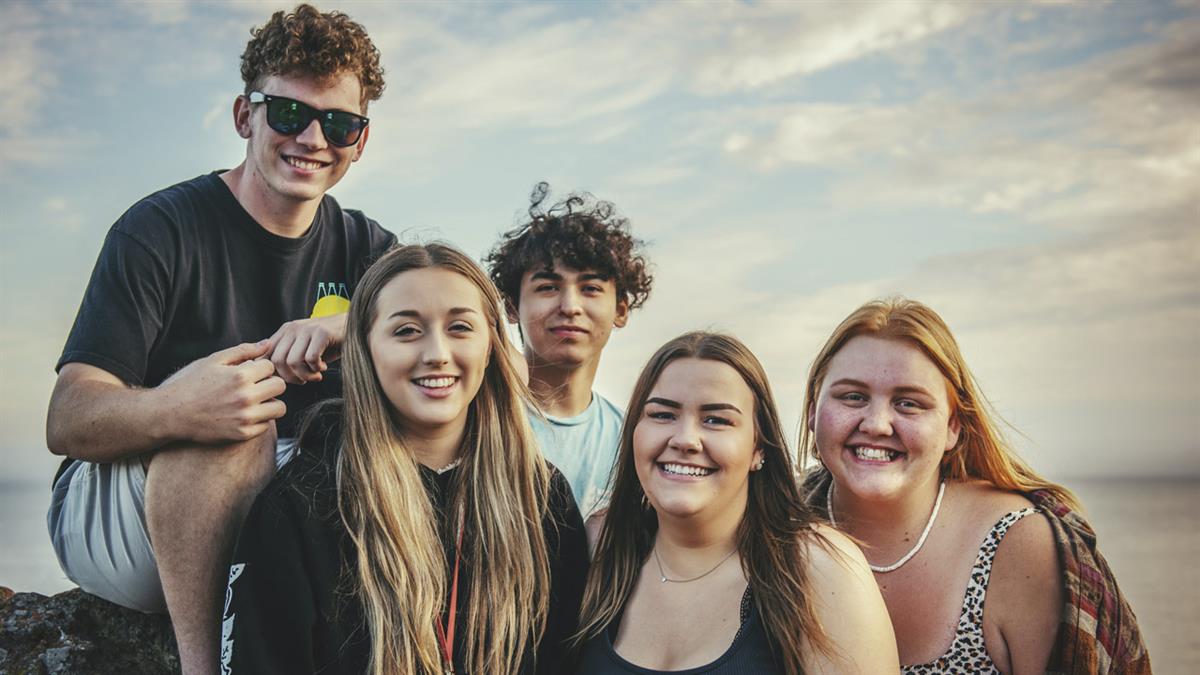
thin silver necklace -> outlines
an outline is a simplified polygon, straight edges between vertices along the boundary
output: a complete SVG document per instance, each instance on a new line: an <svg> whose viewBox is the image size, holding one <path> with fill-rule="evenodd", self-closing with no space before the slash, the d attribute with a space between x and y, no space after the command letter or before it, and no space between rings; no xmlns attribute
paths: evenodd
<svg viewBox="0 0 1200 675"><path fill-rule="evenodd" d="M924 544L938 515L944 492L946 482L942 481L931 513L923 531L915 545L903 556L893 564L884 566L878 566L869 563L871 570L878 573L886 573L894 571L904 565L920 551ZM832 507L832 495L835 483L831 482L826 499L826 505L831 525L836 528L837 524Z"/></svg>
<svg viewBox="0 0 1200 675"><path fill-rule="evenodd" d="M665 583L669 582L676 583L687 583L696 581L712 573L737 552L737 548L735 547L709 570L697 576L687 579L676 579L668 578L666 575L657 551L656 544L652 550L658 567L661 583Z"/></svg>

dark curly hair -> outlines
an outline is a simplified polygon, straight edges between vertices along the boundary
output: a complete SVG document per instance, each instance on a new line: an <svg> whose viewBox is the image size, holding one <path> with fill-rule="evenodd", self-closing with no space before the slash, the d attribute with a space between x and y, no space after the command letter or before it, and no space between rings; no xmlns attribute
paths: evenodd
<svg viewBox="0 0 1200 675"><path fill-rule="evenodd" d="M617 214L613 203L597 200L588 193L574 194L546 209L541 208L549 194L549 183L539 182L530 195L529 221L503 235L500 242L485 258L492 279L513 311L518 307L522 277L530 269L551 270L555 260L576 270L592 270L615 283L618 300L624 300L631 310L640 307L649 296L653 280L643 250L644 242L630 235L628 221Z"/></svg>
<svg viewBox="0 0 1200 675"><path fill-rule="evenodd" d="M380 64L380 55L363 26L338 10L323 14L310 4L300 4L290 14L277 10L263 26L251 30L251 37L241 58L241 74L248 93L258 88L266 77L300 75L326 80L345 72L357 76L362 90L361 107L365 112L368 102L378 100L384 89L384 71Z"/></svg>

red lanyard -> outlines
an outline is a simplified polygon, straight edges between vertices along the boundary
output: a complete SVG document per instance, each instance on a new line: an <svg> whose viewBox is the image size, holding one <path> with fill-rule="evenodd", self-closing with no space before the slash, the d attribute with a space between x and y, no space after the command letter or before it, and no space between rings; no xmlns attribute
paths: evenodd
<svg viewBox="0 0 1200 675"><path fill-rule="evenodd" d="M458 512L458 520L454 570L450 600L450 606L445 628L440 620L435 624L443 652L444 664L446 675L454 675L453 652L457 606L457 594L463 532L464 512L461 505Z"/></svg>

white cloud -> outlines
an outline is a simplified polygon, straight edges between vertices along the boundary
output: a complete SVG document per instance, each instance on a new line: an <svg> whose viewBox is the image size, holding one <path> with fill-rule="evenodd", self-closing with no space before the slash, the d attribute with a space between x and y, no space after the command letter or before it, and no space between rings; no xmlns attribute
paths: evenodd
<svg viewBox="0 0 1200 675"><path fill-rule="evenodd" d="M0 139L0 177L26 167L50 167L62 164L78 153L89 151L96 146L96 138L68 130L52 134L24 134L20 136Z"/></svg>
<svg viewBox="0 0 1200 675"><path fill-rule="evenodd" d="M1197 204L1200 155L1200 84L1194 78L1200 67L1200 21L1171 26L1161 41L1140 44L1057 71L1040 72L992 89L975 98L954 100L944 91L911 103L887 105L817 103L747 109L735 120L727 120L723 151L768 172L796 164L832 168L844 175L831 194L835 202L849 206L932 206L964 209L978 213L1012 213L1029 220L1095 228L1138 214Z"/></svg>
<svg viewBox="0 0 1200 675"><path fill-rule="evenodd" d="M669 162L656 165L631 168L615 178L616 185L646 188L657 187L680 182L695 175L697 170L693 167Z"/></svg>
<svg viewBox="0 0 1200 675"><path fill-rule="evenodd" d="M11 3L0 8L0 54L0 91L4 92L0 99L0 133L17 136L27 136L30 128L37 128L33 123L38 119L40 110L45 101L47 90L54 84L54 75L45 68L45 55L39 43L43 33L37 28L34 15L28 8L18 3Z"/></svg>
<svg viewBox="0 0 1200 675"><path fill-rule="evenodd" d="M771 170L790 164L803 164L819 166L835 166L857 161L867 154L903 155L908 153L912 137L903 131L915 113L899 106L895 107L823 103L770 107L753 111L748 123L775 127L768 133L759 135L742 131L729 133L722 148L731 155L748 159L763 170Z"/></svg>
<svg viewBox="0 0 1200 675"><path fill-rule="evenodd" d="M50 225L59 229L62 234L73 235L80 233L85 222L84 214L72 204L68 198L61 196L55 196L47 199L44 203L45 225Z"/></svg>
<svg viewBox="0 0 1200 675"><path fill-rule="evenodd" d="M487 124L555 127L629 110L662 93L669 79L664 72L648 72L639 68L635 58L622 58L621 52L604 48L603 40L594 33L604 31L589 20L583 19L525 31L490 43L478 44L469 36L443 54L418 88L408 93L412 106L437 114L444 121L474 128ZM639 72L639 77L629 77L630 72Z"/></svg>
<svg viewBox="0 0 1200 675"><path fill-rule="evenodd" d="M681 2L611 7L582 16L568 16L564 6L504 9L455 6L440 14L405 6L398 12L363 9L362 21L370 26L389 69L389 100L379 113L407 131L394 139L397 152L419 153L424 144L432 151L460 138L459 130L518 128L552 132L562 128L582 129L588 139L608 140L643 123L645 108L652 103L678 96L722 96L732 92L757 90L902 45L915 45L966 20L979 6L968 3L819 3L703 4Z"/></svg>
<svg viewBox="0 0 1200 675"><path fill-rule="evenodd" d="M793 77L808 74L922 40L959 24L981 7L975 3L893 1L872 3L813 3L809 2L705 5L703 13L690 6L689 12L720 20L699 31L700 40L692 40L692 55L698 59L690 80L696 92L711 95L753 90ZM697 22L684 20L683 25L686 29Z"/></svg>
<svg viewBox="0 0 1200 675"><path fill-rule="evenodd" d="M115 6L153 26L166 26L180 24L188 20L190 15L189 8L190 3L185 0L122 0Z"/></svg>
<svg viewBox="0 0 1200 675"><path fill-rule="evenodd" d="M232 119L232 100L234 96L227 92L221 92L212 95L210 98L210 106L206 113L204 114L201 125L204 130L211 130L215 126Z"/></svg>

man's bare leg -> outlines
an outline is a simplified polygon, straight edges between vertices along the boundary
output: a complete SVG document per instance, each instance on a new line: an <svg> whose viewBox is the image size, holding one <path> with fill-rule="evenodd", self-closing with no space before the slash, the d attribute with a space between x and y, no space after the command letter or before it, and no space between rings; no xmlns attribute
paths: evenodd
<svg viewBox="0 0 1200 675"><path fill-rule="evenodd" d="M275 472L275 434L273 430L254 439L223 446L170 446L153 454L147 476L145 502L147 525L179 650L183 675L213 675L217 670L221 602L236 533L255 498Z"/></svg>

